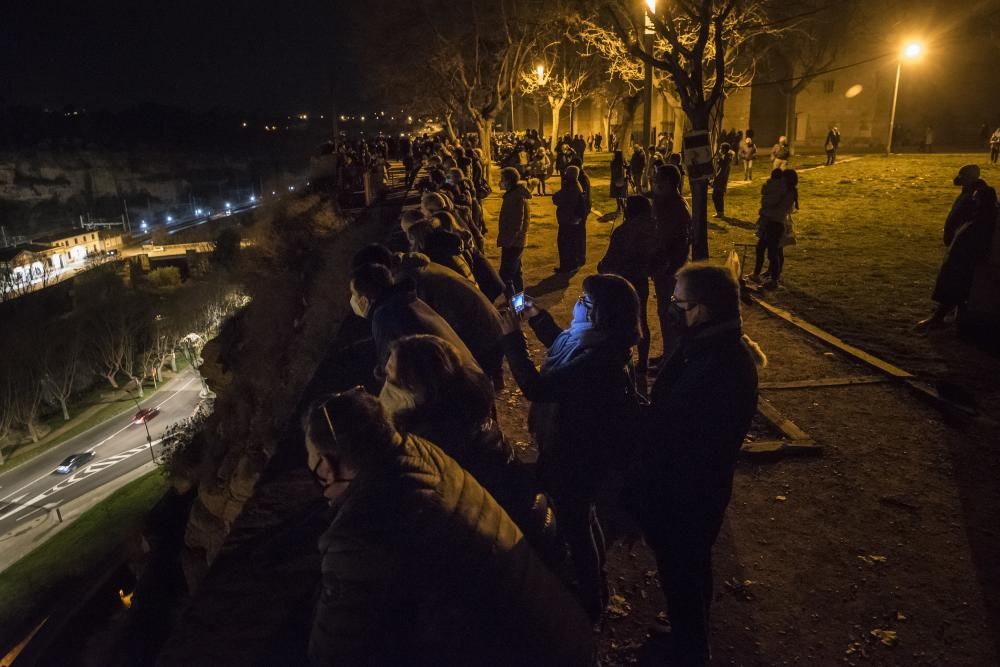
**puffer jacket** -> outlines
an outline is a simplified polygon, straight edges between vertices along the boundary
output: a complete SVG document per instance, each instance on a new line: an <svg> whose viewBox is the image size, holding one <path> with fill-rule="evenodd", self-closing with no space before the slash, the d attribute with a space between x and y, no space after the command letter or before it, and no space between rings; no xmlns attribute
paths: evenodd
<svg viewBox="0 0 1000 667"><path fill-rule="evenodd" d="M474 285L476 284L473 273L465 254L462 239L458 234L442 229L436 229L428 235L422 242L420 251L436 263L447 267Z"/></svg>
<svg viewBox="0 0 1000 667"><path fill-rule="evenodd" d="M482 292L449 268L430 261L423 255L411 254L404 257L396 271L397 276L409 278L415 283L417 295L449 324L466 345L484 372L491 378L502 376L503 353L500 344L502 333L501 321L498 311Z"/></svg>
<svg viewBox="0 0 1000 667"><path fill-rule="evenodd" d="M526 244L526 239L530 221L530 214L528 201L533 197L523 183L519 183L504 194L499 216L498 227L497 246L503 248L523 248Z"/></svg>
<svg viewBox="0 0 1000 667"><path fill-rule="evenodd" d="M475 479L433 443L407 435L398 444L390 446L376 471L356 478L340 501L337 515L319 541L322 557L322 589L315 613L309 644L310 661L315 665L589 665L593 656L593 642L589 624L579 605L533 551L516 525Z"/></svg>

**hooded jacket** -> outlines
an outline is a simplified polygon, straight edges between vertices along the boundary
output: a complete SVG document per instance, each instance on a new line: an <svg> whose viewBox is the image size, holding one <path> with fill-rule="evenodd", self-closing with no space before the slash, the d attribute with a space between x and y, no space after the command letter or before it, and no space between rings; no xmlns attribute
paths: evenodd
<svg viewBox="0 0 1000 667"><path fill-rule="evenodd" d="M519 183L504 193L499 215L498 228L497 246L503 248L523 248L526 244L526 239L530 221L530 214L528 200L533 198L523 183Z"/></svg>
<svg viewBox="0 0 1000 667"><path fill-rule="evenodd" d="M313 665L590 665L594 645L589 625L579 605L533 551L516 525L474 478L436 446L421 438L406 436L391 446L375 469L357 478L339 501L337 515L319 541L322 558L322 591L316 607L308 653Z"/></svg>

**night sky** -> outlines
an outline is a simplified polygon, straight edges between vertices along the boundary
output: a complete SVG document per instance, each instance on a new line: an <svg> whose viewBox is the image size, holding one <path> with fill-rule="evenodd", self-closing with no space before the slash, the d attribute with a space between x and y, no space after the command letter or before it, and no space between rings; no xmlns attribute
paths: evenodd
<svg viewBox="0 0 1000 667"><path fill-rule="evenodd" d="M0 19L0 105L23 104L59 108L69 104L93 109L118 108L148 101L198 110L220 107L236 111L280 112L319 111L328 107L331 79L341 99L356 99L359 71L351 39L360 39L357 4L338 0L281 3L252 0L241 2L200 1L70 2L21 2L5 3Z"/></svg>

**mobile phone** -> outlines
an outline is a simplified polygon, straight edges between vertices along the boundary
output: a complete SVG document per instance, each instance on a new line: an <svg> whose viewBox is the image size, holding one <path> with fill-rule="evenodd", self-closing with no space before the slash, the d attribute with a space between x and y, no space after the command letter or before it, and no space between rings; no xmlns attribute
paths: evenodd
<svg viewBox="0 0 1000 667"><path fill-rule="evenodd" d="M512 295L514 296L511 299L511 305L515 313L519 314L525 309L527 302L524 291Z"/></svg>

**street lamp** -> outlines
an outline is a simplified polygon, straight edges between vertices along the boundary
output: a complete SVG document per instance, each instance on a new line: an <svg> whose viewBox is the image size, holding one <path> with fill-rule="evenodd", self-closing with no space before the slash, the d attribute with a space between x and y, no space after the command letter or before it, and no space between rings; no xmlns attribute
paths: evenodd
<svg viewBox="0 0 1000 667"><path fill-rule="evenodd" d="M545 78L545 69L544 65L540 64L536 68L536 74L539 85L544 84Z"/></svg>
<svg viewBox="0 0 1000 667"><path fill-rule="evenodd" d="M150 455L153 463L157 464L153 450L153 444L151 434L148 428L147 420L143 417L142 421L146 434L147 443L149 447ZM136 402L137 410L141 410L139 398L126 390L126 394Z"/></svg>
<svg viewBox="0 0 1000 667"><path fill-rule="evenodd" d="M896 112L899 85L901 74L901 68L904 60L914 60L920 57L923 52L923 45L917 42L910 42L904 46L897 64L897 70L896 74L890 120L888 131L888 137L886 149L886 157L891 154Z"/></svg>
<svg viewBox="0 0 1000 667"><path fill-rule="evenodd" d="M644 63L644 78L645 96L643 118L643 136L642 145L644 149L650 142L652 118L653 85L652 76L652 66L648 63ZM644 50L652 57L655 30L650 16L656 16L656 0L646 0L648 15L644 13Z"/></svg>

